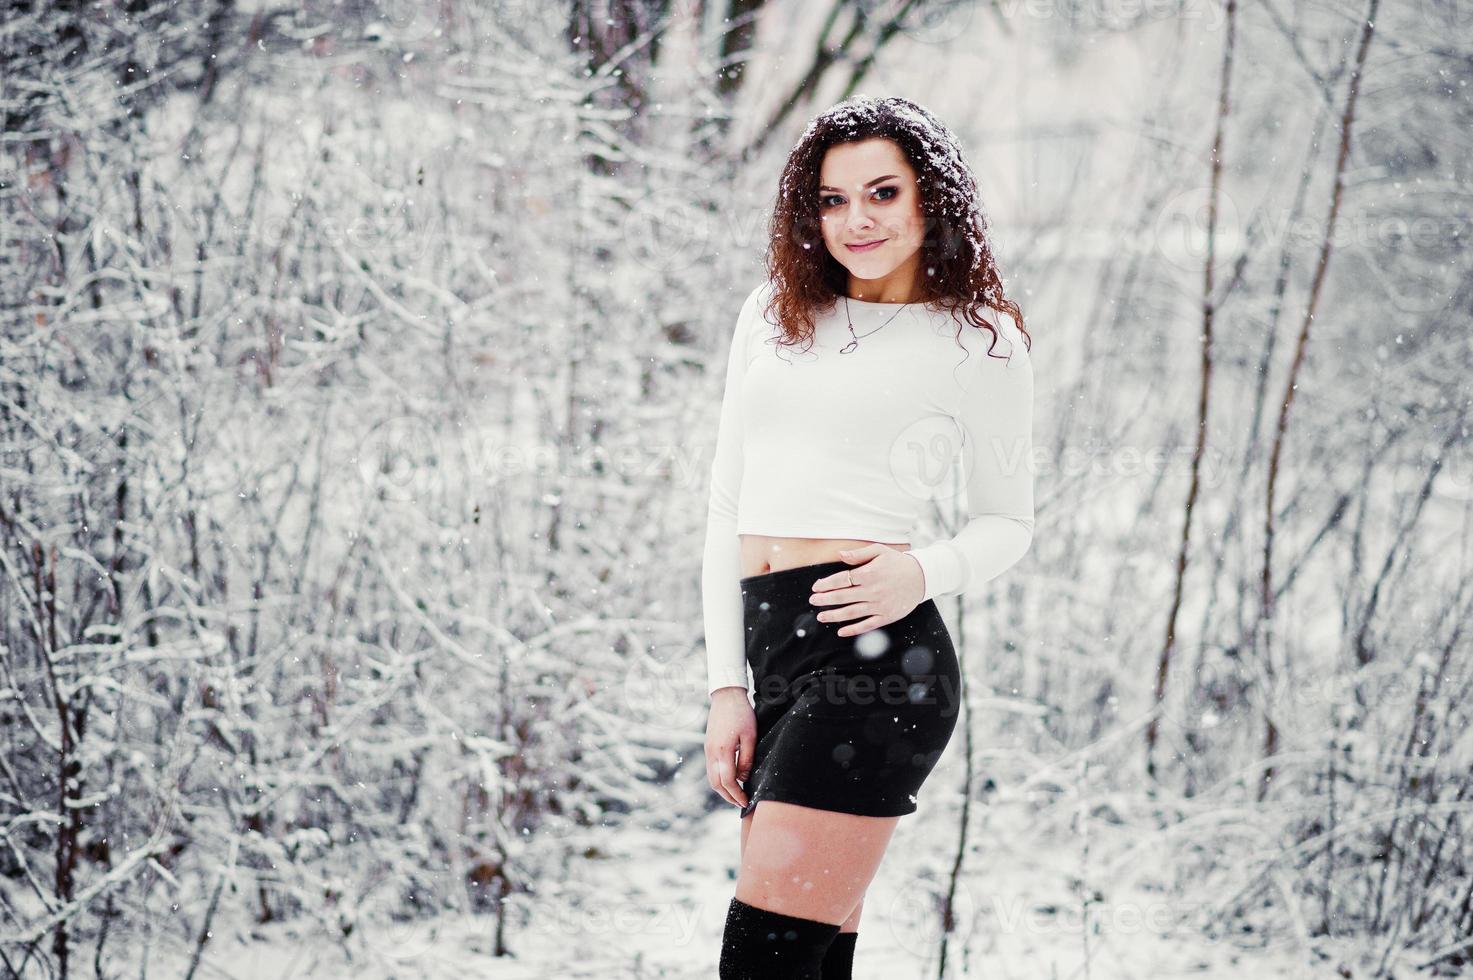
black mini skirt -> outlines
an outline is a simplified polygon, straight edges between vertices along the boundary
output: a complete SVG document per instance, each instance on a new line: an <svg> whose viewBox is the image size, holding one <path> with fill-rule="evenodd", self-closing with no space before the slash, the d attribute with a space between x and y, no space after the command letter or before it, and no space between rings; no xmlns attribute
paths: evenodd
<svg viewBox="0 0 1473 980"><path fill-rule="evenodd" d="M815 606L808 601L817 580L852 566L833 560L742 578L746 655L753 672L757 738L752 767L743 787L749 800L739 813L745 818L764 799L868 816L900 816L917 811L917 794L950 740L961 704L960 671L951 637L934 600L925 600L899 621L852 636L838 636L837 629L861 621L820 622L816 613L835 606Z"/></svg>

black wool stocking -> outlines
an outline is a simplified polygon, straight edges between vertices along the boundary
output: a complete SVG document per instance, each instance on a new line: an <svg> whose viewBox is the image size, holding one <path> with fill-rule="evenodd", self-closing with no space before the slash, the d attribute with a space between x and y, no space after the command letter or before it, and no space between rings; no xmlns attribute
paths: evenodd
<svg viewBox="0 0 1473 980"><path fill-rule="evenodd" d="M790 916L753 906L733 897L729 906L719 963L719 980L823 980L822 965L826 950L838 933L839 925Z"/></svg>
<svg viewBox="0 0 1473 980"><path fill-rule="evenodd" d="M821 971L820 980L852 980L852 969L857 936L857 932L839 932L830 944L821 963Z"/></svg>

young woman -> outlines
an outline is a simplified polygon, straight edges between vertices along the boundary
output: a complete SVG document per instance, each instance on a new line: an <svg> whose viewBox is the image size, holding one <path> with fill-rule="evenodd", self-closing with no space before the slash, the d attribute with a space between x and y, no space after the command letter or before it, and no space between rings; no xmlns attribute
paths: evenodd
<svg viewBox="0 0 1473 980"><path fill-rule="evenodd" d="M862 900L900 816L917 811L917 792L951 737L962 693L955 651L934 598L975 590L1016 564L1031 544L1033 522L1031 342L1016 304L1005 297L971 174L950 131L925 109L903 98L848 99L815 118L794 148L781 177L767 255L768 279L746 296L731 343L711 483L702 583L710 694L706 755L710 786L740 810L742 863L720 951L721 978L849 977ZM913 549L909 539L955 457L960 447L969 522L949 538ZM750 666L756 707L747 698Z"/></svg>

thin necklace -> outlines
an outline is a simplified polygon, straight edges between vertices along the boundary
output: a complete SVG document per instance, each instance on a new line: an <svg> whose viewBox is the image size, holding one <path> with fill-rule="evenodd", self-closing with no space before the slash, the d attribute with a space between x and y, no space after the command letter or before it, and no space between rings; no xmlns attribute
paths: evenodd
<svg viewBox="0 0 1473 980"><path fill-rule="evenodd" d="M869 336L877 332L898 316L908 304L901 304L894 314L878 327L861 335L856 335L849 312L848 297L844 295L846 311L846 319L848 319L848 328L853 339L840 349L841 354L850 353L858 347L858 338Z"/></svg>

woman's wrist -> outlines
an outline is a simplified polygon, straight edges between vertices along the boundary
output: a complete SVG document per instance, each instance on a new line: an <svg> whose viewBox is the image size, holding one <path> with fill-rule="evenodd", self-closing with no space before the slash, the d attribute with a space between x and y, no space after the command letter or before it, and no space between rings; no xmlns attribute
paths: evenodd
<svg viewBox="0 0 1473 980"><path fill-rule="evenodd" d="M920 571L921 585L921 598L917 604L924 602L929 598L927 576L924 562L914 553L914 549L909 549L901 553L908 555L913 559Z"/></svg>

